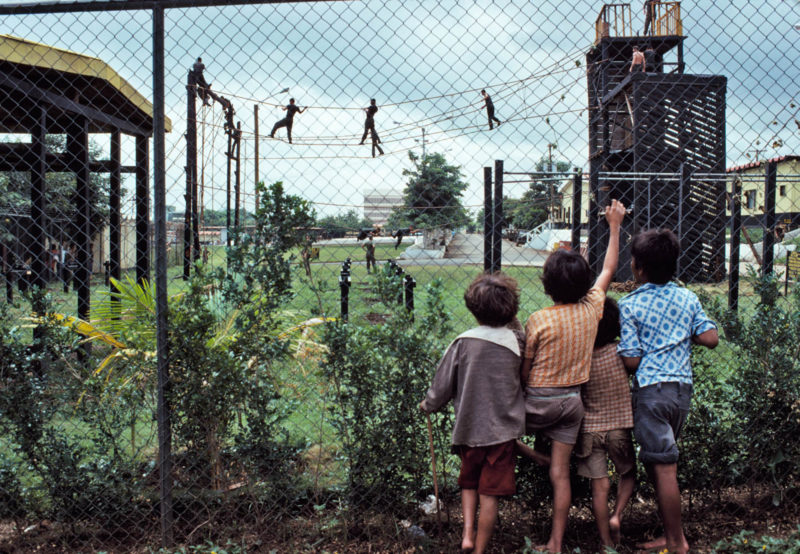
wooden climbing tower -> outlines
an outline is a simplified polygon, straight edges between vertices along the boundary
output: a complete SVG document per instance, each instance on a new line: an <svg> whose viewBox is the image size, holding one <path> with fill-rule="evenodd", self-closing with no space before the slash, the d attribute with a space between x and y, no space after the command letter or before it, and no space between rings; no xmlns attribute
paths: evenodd
<svg viewBox="0 0 800 554"><path fill-rule="evenodd" d="M587 55L590 175L589 262L597 271L601 267L607 239L607 229L600 212L614 197L633 210L624 223L617 280L631 279L629 240L639 230L656 227L669 228L678 234L682 248L677 278L685 282L715 282L724 279L725 199L725 180L719 176L725 172L725 111L726 77L684 74L683 42L679 2L654 2L651 34L637 37L632 30L630 4L606 4L596 20L596 41ZM647 51L645 72L630 72L633 46Z"/></svg>

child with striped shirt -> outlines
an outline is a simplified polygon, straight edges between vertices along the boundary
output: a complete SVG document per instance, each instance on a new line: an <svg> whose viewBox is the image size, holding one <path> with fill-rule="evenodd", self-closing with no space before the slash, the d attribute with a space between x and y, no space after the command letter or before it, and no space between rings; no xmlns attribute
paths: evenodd
<svg viewBox="0 0 800 554"><path fill-rule="evenodd" d="M599 320L602 316L606 291L617 269L619 246L619 231L626 209L617 199L604 211L610 232L609 241L601 273L592 286L592 272L586 260L578 252L559 250L550 255L544 265L542 279L545 292L552 298L554 305L535 312L529 318L526 325L526 345L521 372L522 381L525 386L526 431L529 435L538 432L552 440L549 475L553 489L553 509L551 533L548 542L536 549L560 553L571 501L569 470L569 460L579 432L584 413L580 395L581 385L588 381L591 357Z"/></svg>

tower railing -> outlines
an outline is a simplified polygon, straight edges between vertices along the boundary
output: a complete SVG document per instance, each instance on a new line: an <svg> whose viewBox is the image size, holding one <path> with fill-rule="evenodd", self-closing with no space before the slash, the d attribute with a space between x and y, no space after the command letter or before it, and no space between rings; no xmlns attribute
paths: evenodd
<svg viewBox="0 0 800 554"><path fill-rule="evenodd" d="M613 36L633 36L633 32L630 3L619 3L617 4L604 4L602 9L596 20L595 26L596 30L596 38L595 43L599 43L602 38Z"/></svg>
<svg viewBox="0 0 800 554"><path fill-rule="evenodd" d="M639 36L634 32L631 11L631 5L627 3L613 3L611 4L604 4L595 22L595 29L596 33L595 44L599 43L604 37L630 37ZM645 8L650 10L651 21L650 32L651 36L682 36L682 24L679 0L669 2L652 2Z"/></svg>

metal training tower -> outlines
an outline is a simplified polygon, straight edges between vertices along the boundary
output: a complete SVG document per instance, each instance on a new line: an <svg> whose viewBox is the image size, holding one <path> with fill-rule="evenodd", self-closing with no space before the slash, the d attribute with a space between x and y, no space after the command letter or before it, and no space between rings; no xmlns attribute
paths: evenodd
<svg viewBox="0 0 800 554"><path fill-rule="evenodd" d="M726 77L684 74L683 37L679 2L652 2L647 5L652 23L649 34L638 36L632 30L630 4L605 4L596 21L596 41L586 56L587 67L589 114L590 197L589 218L589 263L596 271L601 267L608 233L600 211L615 197L633 211L623 224L618 280L631 279L630 258L630 237L640 230L650 228L671 228L678 236L682 246L677 277L684 282L717 282L725 278L725 125ZM645 71L631 71L634 46L644 53Z"/></svg>

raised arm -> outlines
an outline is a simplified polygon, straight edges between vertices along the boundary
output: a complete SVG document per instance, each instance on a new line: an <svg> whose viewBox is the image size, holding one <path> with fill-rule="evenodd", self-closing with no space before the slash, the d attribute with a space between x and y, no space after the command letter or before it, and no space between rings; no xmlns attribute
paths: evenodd
<svg viewBox="0 0 800 554"><path fill-rule="evenodd" d="M605 217L609 225L609 240L602 269L594 285L606 292L617 269L619 251L619 236L621 224L625 214L625 206L617 200L613 199L611 205L605 209Z"/></svg>

